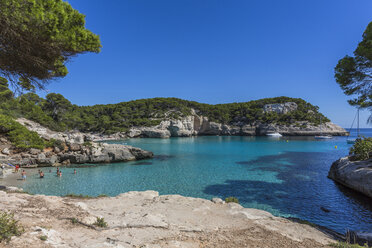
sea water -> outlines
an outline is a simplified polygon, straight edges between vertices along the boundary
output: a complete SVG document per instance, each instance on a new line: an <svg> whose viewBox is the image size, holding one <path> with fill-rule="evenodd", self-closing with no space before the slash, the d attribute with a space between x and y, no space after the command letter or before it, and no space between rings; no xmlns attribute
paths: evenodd
<svg viewBox="0 0 372 248"><path fill-rule="evenodd" d="M246 207L266 210L277 216L300 218L344 233L348 229L366 231L372 231L372 200L363 195L342 186L327 178L331 163L341 157L347 155L351 145L346 142L347 137L337 137L327 140L316 140L312 137L283 137L279 138L261 137L243 137L211 136L202 137L159 139L133 139L110 142L136 146L154 152L155 158L147 160L99 165L90 164L62 167L63 178L56 177L55 168L49 174L49 168L44 168L45 178L40 180L37 174L29 175L26 181L18 181L20 187L31 193L62 196L70 193L94 196L102 194L114 196L124 192L132 191L155 190L162 194L180 194L184 196L198 197L209 199L216 197L224 198L232 196L238 198L241 204ZM361 129L363 135L372 136L372 129ZM73 174L73 169L77 169L77 175Z"/></svg>

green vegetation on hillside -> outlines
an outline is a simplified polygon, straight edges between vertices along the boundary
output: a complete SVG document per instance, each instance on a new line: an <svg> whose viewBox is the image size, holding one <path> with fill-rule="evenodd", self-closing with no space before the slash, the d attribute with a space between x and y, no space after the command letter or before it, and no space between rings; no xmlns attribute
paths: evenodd
<svg viewBox="0 0 372 248"><path fill-rule="evenodd" d="M7 94L8 98L0 103L0 114L11 116L15 118L22 117L35 121L54 130L62 131L67 130L77 130L85 132L100 132L105 133L126 132L130 127L137 126L153 126L158 124L164 119L177 119L192 114L192 108L199 115L207 116L212 121L225 124L237 124L276 123L278 124L287 125L300 121L306 121L313 124L319 124L321 120L323 123L329 121L325 116L318 112L318 107L314 106L299 98L280 97L264 99L241 103L218 104L214 105L206 104L174 98L160 98L144 99L114 104L87 106L79 106L72 104L60 94L51 93L47 95L45 99L41 98L34 93L28 93L15 98ZM281 103L294 102L298 105L297 109L286 114L268 113L264 113L263 108L265 104ZM3 81L3 88L0 88L0 95L8 90L6 81Z"/></svg>
<svg viewBox="0 0 372 248"><path fill-rule="evenodd" d="M34 148L43 149L46 145L43 139L39 137L39 135L35 132L30 131L25 127L11 118L11 117L0 114L0 134L5 134L12 143L12 144L18 148Z"/></svg>

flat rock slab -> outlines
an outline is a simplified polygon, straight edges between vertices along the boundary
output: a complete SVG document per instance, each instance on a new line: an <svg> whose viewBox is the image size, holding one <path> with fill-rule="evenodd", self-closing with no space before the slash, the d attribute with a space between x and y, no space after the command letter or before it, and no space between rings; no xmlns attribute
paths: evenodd
<svg viewBox="0 0 372 248"><path fill-rule="evenodd" d="M327 247L328 243L335 242L325 234L307 225L292 222L282 218L274 217L269 213L261 210L244 208L238 204L232 203L215 203L208 200L177 195L167 195L159 196L158 192L153 191L137 192L130 192L114 197L104 197L92 199L83 199L14 193L0 191L0 208L15 213L15 216L25 228L25 233L18 237L13 237L9 244L0 243L0 247L156 247L297 247ZM108 228L102 228L92 225L93 220L98 217L103 218L108 223ZM47 241L40 240L40 236L47 236ZM72 217L78 221L72 222Z"/></svg>

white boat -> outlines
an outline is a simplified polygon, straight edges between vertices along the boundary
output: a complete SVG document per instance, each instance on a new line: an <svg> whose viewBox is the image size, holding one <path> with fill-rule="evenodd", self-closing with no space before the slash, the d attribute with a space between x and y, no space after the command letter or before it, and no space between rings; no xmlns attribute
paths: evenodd
<svg viewBox="0 0 372 248"><path fill-rule="evenodd" d="M329 135L322 135L318 136L314 136L315 139L332 139L333 137Z"/></svg>
<svg viewBox="0 0 372 248"><path fill-rule="evenodd" d="M266 134L266 136L273 137L282 137L282 135L280 133L276 132L274 133L270 133Z"/></svg>
<svg viewBox="0 0 372 248"><path fill-rule="evenodd" d="M314 136L315 139L332 139L333 137L331 135L321 134L317 136ZM322 122L322 118L321 116L319 120L320 122L320 130L322 130L322 126L321 128ZM322 134L322 131L321 132Z"/></svg>
<svg viewBox="0 0 372 248"><path fill-rule="evenodd" d="M354 144L356 141L356 139L347 139L347 143L350 144Z"/></svg>

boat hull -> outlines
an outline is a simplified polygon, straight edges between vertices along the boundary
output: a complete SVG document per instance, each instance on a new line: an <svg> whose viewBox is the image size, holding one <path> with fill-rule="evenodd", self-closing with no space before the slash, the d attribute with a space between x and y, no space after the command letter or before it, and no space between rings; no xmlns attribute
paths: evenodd
<svg viewBox="0 0 372 248"><path fill-rule="evenodd" d="M330 136L316 136L313 138L318 139L331 139L334 137Z"/></svg>

